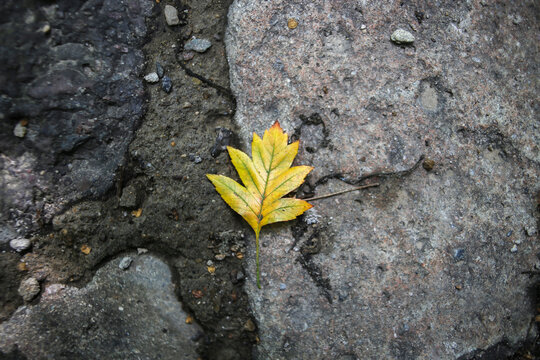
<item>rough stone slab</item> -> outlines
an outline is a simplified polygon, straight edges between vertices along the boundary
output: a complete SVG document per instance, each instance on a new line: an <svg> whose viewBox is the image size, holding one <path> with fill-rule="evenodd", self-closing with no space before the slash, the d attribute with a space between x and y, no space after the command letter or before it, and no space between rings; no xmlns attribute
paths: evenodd
<svg viewBox="0 0 540 360"><path fill-rule="evenodd" d="M144 64L144 55L141 50L148 30L145 23L156 3L147 0L121 1L92 0L56 4L40 3L24 4L14 0L0 2L0 12L7 15L0 20L0 41L2 45L0 76L0 174L0 182L9 186L2 186L0 197L3 201L0 221L9 223L20 233L24 234L39 227L32 219L37 212L46 223L67 204L90 196L99 197L113 186L115 172L125 159L124 155L144 112L144 88L141 77ZM49 33L42 33L45 18L49 27ZM28 24L20 20L27 17L37 19Z"/></svg>
<svg viewBox="0 0 540 360"><path fill-rule="evenodd" d="M154 359L197 359L196 343L193 339L198 338L201 330L197 324L185 324L187 315L183 310L174 293L175 289L168 266L158 258L148 255L143 255L135 258L128 270L119 269L120 259L113 260L98 270L93 280L83 288L79 288L58 284L51 284L45 288L38 304L20 307L10 319L0 324L0 354L14 353L16 346L20 353L30 359L52 358L57 359L114 359L125 358Z"/></svg>
<svg viewBox="0 0 540 360"><path fill-rule="evenodd" d="M536 106L539 87L535 74L538 46L533 5L522 2L404 3L300 0L266 2L238 0L231 5L226 40L232 87L237 99L236 119L245 145L251 142L252 131L260 134L277 120L301 141L297 163L316 167L308 181L312 184L327 174L342 174L315 189L318 195L350 187L338 179L352 181L370 172L403 170L412 166L423 153L435 163L430 173L421 167L408 177L387 180L378 188L315 202L315 212L294 224L265 227L261 234L262 291L254 286L254 245L251 250L247 288L260 333L259 359L358 359L383 358L454 359L505 340L514 346L526 338L534 307L529 290L535 283L521 272L535 269L539 249L537 239L527 234L536 232L535 202L540 172L540 142ZM414 28L415 46L398 47L389 38L396 28ZM289 18L297 19L298 25L294 30L286 25Z"/></svg>

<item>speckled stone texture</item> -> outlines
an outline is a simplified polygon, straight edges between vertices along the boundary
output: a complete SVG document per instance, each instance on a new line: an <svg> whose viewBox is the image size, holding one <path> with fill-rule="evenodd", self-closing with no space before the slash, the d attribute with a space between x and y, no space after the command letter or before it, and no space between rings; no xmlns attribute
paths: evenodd
<svg viewBox="0 0 540 360"><path fill-rule="evenodd" d="M133 255L134 261L128 269L119 269L120 258L109 262L98 270L93 280L82 289L60 284L51 284L45 288L38 304L20 307L10 319L0 324L0 356L18 351L29 359L193 359L197 358L196 348L203 332L197 324L186 324L187 317L175 295L175 288L168 265L156 257L148 255L139 256Z"/></svg>
<svg viewBox="0 0 540 360"><path fill-rule="evenodd" d="M246 283L260 332L257 359L444 359L467 358L504 340L514 347L534 336L536 330L530 324L536 307L532 295L536 280L521 273L538 267L537 221L540 162L538 118L538 2L528 1L285 1L236 0L230 9L226 40L233 91L237 98L236 119L247 151L253 130L259 134L276 120L301 142L297 163L316 167L307 182L313 187L322 176L340 174L313 189L317 195L351 187L345 183L375 171L400 171L412 167L422 154L435 162L431 172L420 167L405 177L380 179L380 187L314 202L315 208L296 223L270 226L261 234L262 291L255 288L254 244L248 257L250 280ZM398 27L412 32L416 42L408 46L391 43L390 36ZM295 30L286 26L291 17L299 23Z"/></svg>

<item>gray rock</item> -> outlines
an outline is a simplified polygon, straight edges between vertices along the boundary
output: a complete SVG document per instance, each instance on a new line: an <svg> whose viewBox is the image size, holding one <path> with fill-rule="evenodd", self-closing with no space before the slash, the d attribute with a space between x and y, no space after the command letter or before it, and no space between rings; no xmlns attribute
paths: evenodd
<svg viewBox="0 0 540 360"><path fill-rule="evenodd" d="M203 53L207 51L212 45L211 41L206 39L200 39L193 37L192 39L187 42L184 46L184 50L188 51L191 50L201 53Z"/></svg>
<svg viewBox="0 0 540 360"><path fill-rule="evenodd" d="M38 293L39 295L40 289L40 285L37 279L32 277L31 277L22 281L19 287L18 292L24 300L24 301L29 302L35 298Z"/></svg>
<svg viewBox="0 0 540 360"><path fill-rule="evenodd" d="M147 74L144 78L146 82L151 83L155 83L159 82L159 78L160 79L157 73L156 72L152 72L152 73Z"/></svg>
<svg viewBox="0 0 540 360"><path fill-rule="evenodd" d="M168 76L164 76L162 79L162 88L166 93L170 93L172 89L172 81Z"/></svg>
<svg viewBox="0 0 540 360"><path fill-rule="evenodd" d="M131 257L125 257L123 258L122 258L119 264L119 268L123 270L127 270L130 266L133 260Z"/></svg>
<svg viewBox="0 0 540 360"><path fill-rule="evenodd" d="M21 124L22 123L17 123L17 124L14 129L13 132L14 135L20 138L24 138L27 132L27 127Z"/></svg>
<svg viewBox="0 0 540 360"><path fill-rule="evenodd" d="M11 240L9 243L10 247L18 252L20 252L26 250L31 246L31 242L29 239L23 238L18 238Z"/></svg>
<svg viewBox="0 0 540 360"><path fill-rule="evenodd" d="M170 5L166 5L164 9L164 13L167 24L170 26L178 25L180 22L178 15L178 12L176 8Z"/></svg>
<svg viewBox="0 0 540 360"><path fill-rule="evenodd" d="M414 36L409 32L405 30L401 29L397 29L392 33L391 38L392 41L397 44L410 44L414 42L415 40Z"/></svg>
<svg viewBox="0 0 540 360"><path fill-rule="evenodd" d="M540 140L536 110L523 104L536 103L537 83L517 80L535 78L537 40L535 30L521 25L519 35L510 20L499 28L498 43L507 47L502 51L492 45L490 25L508 14L519 14L527 25L536 21L525 1L505 2L510 8L490 7L479 12L465 3L441 9L429 4L423 11L430 14L429 26L422 25L422 37L436 42L415 42L416 49L390 46L375 29L398 28L402 10L383 2L363 2L362 14L369 14L369 31L362 32L363 16L356 10L357 2L331 2L301 0L287 3L287 13L301 15L302 33L290 32L283 17L283 2L235 1L229 11L229 26L225 39L230 67L231 87L238 103L235 117L240 141L248 152L253 131L260 135L276 121L301 142L296 164L313 166L309 181L318 196L347 188L343 181L351 182L376 171L400 171L411 167L424 154L438 165L428 172L421 166L408 176L394 180L379 179L384 186L313 202L320 216L317 223L303 221L262 230L260 256L263 289L255 287L255 241L247 241L245 286L259 329L258 359L279 358L339 359L345 352L362 359L428 358L455 359L496 344L504 337L512 347L526 340L535 302L527 293L536 280L518 274L536 264L538 245L522 231L514 231L510 238L505 237L509 229L521 229L524 224L534 224L535 205L530 199L535 181L540 177ZM493 280L493 274L516 274L511 280ZM266 22L255 22L251 19L278 19L274 27ZM458 25L450 24L446 13L463 21ZM518 237L522 243L514 254L509 251ZM453 251L465 247L464 260ZM287 292L276 289L286 278ZM350 19L337 25L334 19ZM401 42L413 39L398 36ZM487 316L500 313L491 321ZM467 49L475 49L468 58ZM284 251L293 247L300 251Z"/></svg>
<svg viewBox="0 0 540 360"><path fill-rule="evenodd" d="M157 354L164 359L197 359L197 342L190 340L201 338L196 335L202 331L196 323L186 324L186 314L177 300L168 265L155 257L144 255L135 259L133 265L134 271L124 271L119 268L120 259L109 262L97 271L92 281L82 288L73 287L62 284L50 284L44 290L39 303L30 307L21 307L10 319L0 323L0 352L5 353L13 351L15 347L28 359L61 358L86 359L92 358L107 359L156 358ZM32 287L33 291L39 290L39 285L34 278Z"/></svg>
<svg viewBox="0 0 540 360"><path fill-rule="evenodd" d="M0 162L8 162L15 165L7 172L0 171L0 183L11 184L0 196L6 209L12 209L17 218L9 221L18 233L39 229L39 224L30 220L39 210L43 221L47 222L68 204L89 196L99 197L111 188L117 168L125 159L124 155L145 108L143 80L144 54L141 49L145 42L147 30L145 19L151 15L155 2L143 0L126 1L83 1L79 6L69 6L63 11L53 11L54 15L47 15L46 20L54 37L53 47L39 31L41 22L28 27L22 20L26 11L42 15L42 5L35 3L24 8L15 6L10 2L0 2L0 11L14 19L4 24L16 35L2 39L3 55L0 78L11 80L0 83L0 111L9 120L28 118L31 122L23 142L14 138L0 143ZM22 137L25 129L18 127L15 134ZM41 196L34 196L37 190ZM107 106L97 106L105 102ZM47 198L47 205L42 203Z"/></svg>

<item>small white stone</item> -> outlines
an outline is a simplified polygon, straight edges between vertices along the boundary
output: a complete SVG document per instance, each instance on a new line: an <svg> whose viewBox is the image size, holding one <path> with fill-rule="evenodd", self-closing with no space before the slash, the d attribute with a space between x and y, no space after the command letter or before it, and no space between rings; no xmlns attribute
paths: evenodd
<svg viewBox="0 0 540 360"><path fill-rule="evenodd" d="M18 290L18 293L23 297L24 301L28 302L32 300L40 291L40 287L39 282L34 278L32 277L22 281Z"/></svg>
<svg viewBox="0 0 540 360"><path fill-rule="evenodd" d="M131 257L125 257L120 261L119 266L119 268L123 270L127 270L133 261Z"/></svg>
<svg viewBox="0 0 540 360"><path fill-rule="evenodd" d="M166 19L167 24L170 26L179 25L180 21L178 17L178 12L176 8L170 5L166 5L164 10L164 14Z"/></svg>
<svg viewBox="0 0 540 360"><path fill-rule="evenodd" d="M18 123L15 127L13 133L16 136L20 138L24 138L27 132L27 128L20 123Z"/></svg>
<svg viewBox="0 0 540 360"><path fill-rule="evenodd" d="M513 253L517 252L518 250L517 245L514 244L510 251Z"/></svg>
<svg viewBox="0 0 540 360"><path fill-rule="evenodd" d="M10 241L10 247L18 252L24 251L30 247L31 243L29 239L22 238L18 238Z"/></svg>
<svg viewBox="0 0 540 360"><path fill-rule="evenodd" d="M413 43L415 39L413 35L409 32L405 30L401 29L397 29L397 30L393 32L391 36L391 40L395 43L400 44L408 44Z"/></svg>
<svg viewBox="0 0 540 360"><path fill-rule="evenodd" d="M46 34L50 33L51 29L51 26L48 24L46 24L42 26L39 31L45 34Z"/></svg>
<svg viewBox="0 0 540 360"><path fill-rule="evenodd" d="M143 78L149 83L157 83L159 81L159 77L157 73L155 72L153 72L148 74Z"/></svg>
<svg viewBox="0 0 540 360"><path fill-rule="evenodd" d="M148 249L144 248L137 248L137 254L139 255L144 254L148 252Z"/></svg>

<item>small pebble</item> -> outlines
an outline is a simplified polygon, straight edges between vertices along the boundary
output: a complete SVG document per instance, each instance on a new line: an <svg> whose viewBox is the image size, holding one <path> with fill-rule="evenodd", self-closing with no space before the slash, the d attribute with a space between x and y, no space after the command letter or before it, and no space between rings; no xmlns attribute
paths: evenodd
<svg viewBox="0 0 540 360"><path fill-rule="evenodd" d="M454 252L453 256L455 261L459 261L464 260L465 256L465 249L461 248L457 248L459 249L455 249Z"/></svg>
<svg viewBox="0 0 540 360"><path fill-rule="evenodd" d="M289 29L295 29L298 25L298 21L296 19L292 18L289 18L287 24Z"/></svg>
<svg viewBox="0 0 540 360"><path fill-rule="evenodd" d="M237 281L241 281L245 278L245 274L241 271L238 271L237 275L236 273L236 279Z"/></svg>
<svg viewBox="0 0 540 360"><path fill-rule="evenodd" d="M144 248L137 248L137 254L139 255L144 254L148 252L148 249Z"/></svg>
<svg viewBox="0 0 540 360"><path fill-rule="evenodd" d="M166 93L170 93L170 92L172 89L172 83L171 79L167 76L164 76L162 80L162 88Z"/></svg>
<svg viewBox="0 0 540 360"><path fill-rule="evenodd" d="M23 297L24 301L28 302L32 300L40 291L40 286L38 280L32 277L22 281L18 289L18 293Z"/></svg>
<svg viewBox="0 0 540 360"><path fill-rule="evenodd" d="M244 329L246 329L248 331L252 332L256 330L256 326L255 325L251 319L248 319L244 325Z"/></svg>
<svg viewBox="0 0 540 360"><path fill-rule="evenodd" d="M178 16L178 12L176 8L170 5L166 5L164 11L165 18L168 25L171 26L179 25L180 21Z"/></svg>
<svg viewBox="0 0 540 360"><path fill-rule="evenodd" d="M21 238L16 238L18 239L14 239L9 242L10 247L16 251L19 252L26 250L30 247L31 243L29 239Z"/></svg>
<svg viewBox="0 0 540 360"><path fill-rule="evenodd" d="M280 283L279 287L281 291L285 290L287 286L286 285L285 283Z"/></svg>
<svg viewBox="0 0 540 360"><path fill-rule="evenodd" d="M513 231L511 230L507 232L506 237L510 237L512 235Z"/></svg>
<svg viewBox="0 0 540 360"><path fill-rule="evenodd" d="M398 29L392 33L391 38L392 41L397 44L409 44L413 43L415 39L413 35L409 32L405 30L401 29Z"/></svg>
<svg viewBox="0 0 540 360"><path fill-rule="evenodd" d="M212 266L214 264L212 260L208 260L206 264L208 266Z"/></svg>
<svg viewBox="0 0 540 360"><path fill-rule="evenodd" d="M529 226L524 228L526 235L530 237L534 235L535 235L536 231L536 230L533 226Z"/></svg>
<svg viewBox="0 0 540 360"><path fill-rule="evenodd" d="M434 167L435 166L435 162L431 159L427 158L423 161L422 165L423 167L426 171L431 171Z"/></svg>
<svg viewBox="0 0 540 360"><path fill-rule="evenodd" d="M198 164L202 162L202 158L198 155L193 154L189 154L189 157L190 161L195 162L193 163Z"/></svg>
<svg viewBox="0 0 540 360"><path fill-rule="evenodd" d="M152 73L147 74L144 78L145 81L149 83L157 83L159 81L159 77L157 73L156 72L152 72Z"/></svg>
<svg viewBox="0 0 540 360"><path fill-rule="evenodd" d="M40 30L43 34L46 34L50 33L51 29L51 26L49 24L45 24Z"/></svg>
<svg viewBox="0 0 540 360"><path fill-rule="evenodd" d="M132 262L133 261L131 257L125 257L120 261L119 266L120 269L124 270L128 269Z"/></svg>
<svg viewBox="0 0 540 360"><path fill-rule="evenodd" d="M215 254L215 259L219 261L221 261L225 259L226 255L224 254L217 254L216 256Z"/></svg>
<svg viewBox="0 0 540 360"><path fill-rule="evenodd" d="M156 62L156 72L159 78L162 78L164 75L164 70L162 66L159 62Z"/></svg>
<svg viewBox="0 0 540 360"><path fill-rule="evenodd" d="M518 251L517 245L514 244L510 251L510 252L514 253Z"/></svg>
<svg viewBox="0 0 540 360"><path fill-rule="evenodd" d="M24 138L27 132L27 127L23 125L20 123L18 123L15 127L13 131L13 134L18 137L20 138Z"/></svg>
<svg viewBox="0 0 540 360"><path fill-rule="evenodd" d="M192 104L188 102L184 102L182 106L183 109L190 108L192 107Z"/></svg>
<svg viewBox="0 0 540 360"><path fill-rule="evenodd" d="M193 37L192 39L187 42L184 46L184 50L192 50L200 53L204 53L206 51L210 48L212 44L209 40L205 39L200 39Z"/></svg>
<svg viewBox="0 0 540 360"><path fill-rule="evenodd" d="M194 58L195 54L194 52L190 51L185 51L182 53L182 57L184 61L188 61Z"/></svg>

